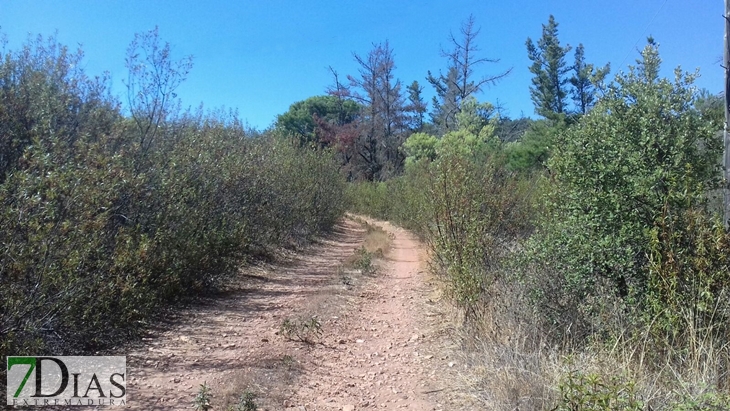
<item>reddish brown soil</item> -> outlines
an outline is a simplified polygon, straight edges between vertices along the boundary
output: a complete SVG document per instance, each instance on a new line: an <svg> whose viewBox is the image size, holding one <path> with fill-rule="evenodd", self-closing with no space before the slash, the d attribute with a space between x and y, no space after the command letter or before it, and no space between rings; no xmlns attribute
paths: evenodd
<svg viewBox="0 0 730 411"><path fill-rule="evenodd" d="M371 222L391 233L391 249L376 263L379 268L375 274L367 275L343 268L343 264L363 242L365 231L361 224L349 218L337 227L333 235L282 263L266 267L247 267L242 271L243 280L226 294L180 311L166 323L153 329L140 347L128 354L128 408L143 410L191 410L194 398L203 382L211 388L213 410L226 410L242 392L254 392L259 410L355 410L368 409L465 410L475 408L456 383L459 366L451 360L447 323L443 318L426 270L424 249L410 233L382 222ZM312 336L315 344L292 340L278 331L285 319L309 319L314 315L321 324L321 337Z"/></svg>

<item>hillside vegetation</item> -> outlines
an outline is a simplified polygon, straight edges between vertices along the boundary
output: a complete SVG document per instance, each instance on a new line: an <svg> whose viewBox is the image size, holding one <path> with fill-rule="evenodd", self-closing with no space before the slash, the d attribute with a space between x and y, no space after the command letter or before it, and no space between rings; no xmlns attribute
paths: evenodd
<svg viewBox="0 0 730 411"><path fill-rule="evenodd" d="M118 343L141 328L160 305L211 290L236 273L241 263L283 246L298 246L332 227L342 214L344 181L329 151L300 148L285 138L249 131L233 113L178 110L174 90L190 68L189 60L172 60L169 46L160 42L155 31L138 35L130 47L127 64L130 68L130 111L125 114L111 94L108 78L86 76L81 51L74 53L51 38L31 40L21 50L5 52L0 65L0 238L2 257L0 264L0 351L3 356L48 353L56 355L90 351Z"/></svg>
<svg viewBox="0 0 730 411"><path fill-rule="evenodd" d="M603 86L603 94L586 114L541 111L549 118L531 126L517 143L499 138L497 117L478 123L479 113L466 100L457 116L455 129L441 134L413 133L403 144L405 174L385 181L351 183L347 192L351 209L389 220L418 232L432 248L432 268L442 279L448 295L462 314L465 355L472 371L469 381L488 409L625 410L730 410L730 234L722 223L716 195L721 183L720 148L715 118L706 110L706 98L693 87L694 74L677 71L674 79L659 78L659 47L650 39L636 65Z"/></svg>
<svg viewBox="0 0 730 411"><path fill-rule="evenodd" d="M323 95L296 102L266 131L251 130L233 111L182 110L175 92L192 68L192 58L176 59L154 30L136 35L127 52L127 98L123 105L112 95L109 78L86 75L81 51L72 52L52 38L31 40L19 50L3 52L0 71L0 351L4 355L91 353L136 335L162 307L225 284L245 262L260 258L281 247L298 247L332 228L346 209L391 221L415 232L430 248L431 265L457 315L468 384L487 410L730 410L730 234L721 216L722 157L723 98L695 88L696 74L676 69L672 78L662 78L659 45L650 37L634 65L610 78L610 67L587 63L583 44L576 47L572 65L565 61L572 47L560 45L555 17L550 16L539 39L525 41L533 81L528 85L538 118L509 119L501 108L476 97L511 71L479 75L484 64L499 60L482 56L477 43L479 31L472 16L449 39L445 69L424 76L436 94L429 104L418 81L406 85L396 78L395 54L389 42L375 43L367 54L354 53L359 75L342 76L330 66L333 82Z"/></svg>

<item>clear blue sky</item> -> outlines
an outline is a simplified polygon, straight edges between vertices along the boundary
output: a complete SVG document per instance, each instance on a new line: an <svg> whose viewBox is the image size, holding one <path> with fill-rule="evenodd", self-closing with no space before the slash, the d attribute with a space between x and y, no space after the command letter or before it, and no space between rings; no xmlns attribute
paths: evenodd
<svg viewBox="0 0 730 411"><path fill-rule="evenodd" d="M482 30L478 40L484 57L502 59L499 63L482 67L483 74L495 73L514 67L510 76L478 97L482 100L501 103L512 117L535 114L529 95L530 74L525 42L528 36L536 40L551 13L557 18L561 43L574 45L584 43L587 61L599 64L611 63L613 74L633 63L648 34L658 40L666 77L679 65L686 71L702 70L698 85L715 93L722 91L723 75L719 60L722 55L724 3L720 0L549 0L533 1L519 0L485 1L449 0L406 1L388 0L291 1L275 0L205 1L141 0L60 0L54 1L0 0L0 28L8 36L9 48L16 49L29 35L58 33L59 41L72 47L80 44L85 52L86 71L94 75L108 70L112 75L115 95L124 98L124 53L135 32L147 31L158 25L160 36L171 44L177 56L193 55L194 67L178 94L186 107L204 103L206 108L233 107L254 127L266 128L294 102L323 93L332 80L326 66L332 66L342 75L358 73L351 53L366 54L373 43L388 40L395 53L398 77L405 85L415 80L425 85L427 70L437 72L447 64L438 51L447 43L449 31L457 32L462 21L472 13Z"/></svg>

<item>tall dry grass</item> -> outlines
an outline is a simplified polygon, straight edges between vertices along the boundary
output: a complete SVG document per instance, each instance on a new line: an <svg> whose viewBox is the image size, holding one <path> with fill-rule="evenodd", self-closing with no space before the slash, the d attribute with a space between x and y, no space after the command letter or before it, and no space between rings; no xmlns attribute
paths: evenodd
<svg viewBox="0 0 730 411"><path fill-rule="evenodd" d="M693 328L692 317L684 315L682 325L686 339L680 346L675 335L656 333L651 322L639 328L634 324L613 319L618 331L613 338L581 338L568 332L556 333L543 325L531 301L529 289L514 282L502 282L491 290L488 302L478 319L460 323L457 338L463 348L459 355L467 368L462 374L463 382L486 409L502 411L523 410L619 410L631 409L652 410L730 410L730 344L727 337L719 334L716 328Z"/></svg>

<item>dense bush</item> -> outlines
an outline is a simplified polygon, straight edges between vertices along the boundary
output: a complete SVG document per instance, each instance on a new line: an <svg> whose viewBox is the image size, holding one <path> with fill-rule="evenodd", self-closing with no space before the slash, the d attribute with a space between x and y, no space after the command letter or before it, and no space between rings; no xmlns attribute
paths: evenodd
<svg viewBox="0 0 730 411"><path fill-rule="evenodd" d="M449 293L455 302L469 315L477 314L500 266L517 238L530 231L529 202L525 200L529 195L530 182L507 170L501 157L493 145L493 129L487 124L476 130L461 129L449 133L440 139L418 133L413 135L404 145L408 153L406 174L401 177L380 183L360 183L351 186L348 195L351 209L393 221L419 233L431 247L433 259L446 281Z"/></svg>
<svg viewBox="0 0 730 411"><path fill-rule="evenodd" d="M495 144L489 132L461 129L439 138L416 133L404 145L408 166L404 176L378 184L361 184L349 187L348 198L353 209L415 227L431 247L432 266L442 275L454 301L468 314L466 343L483 350L470 359L486 369L481 392L504 392L499 409L522 409L525 404L563 409L730 409L724 391L729 385L730 353L730 236L710 202L719 182L720 141L716 136L717 116L710 116L692 81L697 76L676 70L674 80L660 79L658 47L651 39L636 66L617 76L591 112L568 122L540 122L517 143ZM506 367L515 371L508 381L492 382ZM525 402L522 398L537 393L546 397ZM619 364L620 372L604 364Z"/></svg>
<svg viewBox="0 0 730 411"><path fill-rule="evenodd" d="M707 384L721 386L730 384L730 377L726 374L730 363L730 280L730 234L717 217L708 214L706 210L696 208L673 212L666 208L663 214L649 233L649 259L647 287L642 324L648 324L648 331L642 337L650 340L655 349L646 356L661 362L692 369L707 369Z"/></svg>
<svg viewBox="0 0 730 411"><path fill-rule="evenodd" d="M547 213L532 244L544 269L543 273L561 285L561 289L542 294L545 306L562 306L568 311L579 308L586 313L585 321L572 324L573 331L586 335L598 331L595 316L604 316L592 301L614 297L620 299L634 315L644 311L650 280L651 231L684 214L687 209L706 209L706 193L715 188L718 180L719 139L693 106L695 91L691 84L695 76L677 71L675 81L658 78L660 61L656 45L651 42L642 53L642 60L625 75L620 75L592 112L562 135L548 164L554 176L554 187L546 198ZM557 310L552 321L573 318ZM655 237L661 242L672 239ZM693 252L688 248L679 254Z"/></svg>
<svg viewBox="0 0 730 411"><path fill-rule="evenodd" d="M161 112L148 116L125 118L103 79L89 79L80 68L80 55L73 55L53 40L31 42L19 52L5 54L0 69L0 120L2 152L0 176L0 285L0 354L74 353L113 343L137 330L162 303L207 290L234 274L240 261L277 247L296 246L331 227L342 214L344 182L330 152L302 149L282 136L251 137L235 115ZM153 87L147 101L170 98L174 90ZM140 122L140 118L154 118L154 131Z"/></svg>
<svg viewBox="0 0 730 411"><path fill-rule="evenodd" d="M642 390L650 407L673 409L678 400L673 391L690 386L693 399L704 392L713 395L727 386L730 360L728 325L730 281L728 259L728 230L719 222L708 199L719 183L720 142L711 123L697 107L698 92L693 86L694 75L676 70L674 80L659 78L660 60L656 44L650 40L636 66L619 75L593 110L559 135L548 164L551 186L546 191L537 232L527 243L528 254L516 267L520 281L529 291L539 337L561 347L562 352L588 351L624 362L633 379L644 381ZM585 391L583 399L607 394L599 389ZM613 403L622 399L619 393L605 397ZM610 353L602 352L606 345L611 347Z"/></svg>

